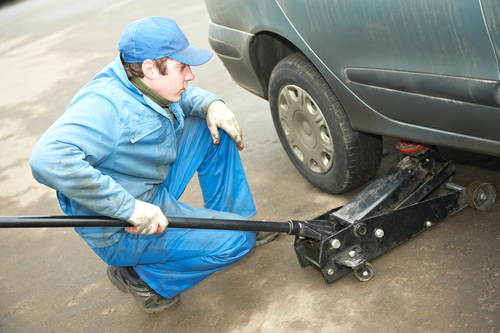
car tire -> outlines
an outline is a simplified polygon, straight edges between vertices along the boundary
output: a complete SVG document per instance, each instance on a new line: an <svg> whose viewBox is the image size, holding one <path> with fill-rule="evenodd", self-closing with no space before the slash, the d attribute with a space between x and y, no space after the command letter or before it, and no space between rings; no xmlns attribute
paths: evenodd
<svg viewBox="0 0 500 333"><path fill-rule="evenodd" d="M382 153L382 140L381 136L358 132L352 129L347 115L335 94L315 66L301 53L295 53L280 61L275 67L271 74L269 87L269 100L274 124L281 142L287 154L297 169L312 185L325 192L333 194L339 194L353 189L363 184L374 177L380 165Z"/></svg>

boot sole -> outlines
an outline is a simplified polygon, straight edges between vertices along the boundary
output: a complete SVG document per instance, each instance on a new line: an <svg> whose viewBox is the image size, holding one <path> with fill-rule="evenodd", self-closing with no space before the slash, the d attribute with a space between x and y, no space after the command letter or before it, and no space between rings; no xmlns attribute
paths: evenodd
<svg viewBox="0 0 500 333"><path fill-rule="evenodd" d="M169 303L159 306L146 308L144 304L140 299L136 298L135 294L131 293L134 297L135 302L139 309L148 314L154 314L165 310L171 307L180 301L181 298L180 295L175 296Z"/></svg>
<svg viewBox="0 0 500 333"><path fill-rule="evenodd" d="M272 241L276 238L278 237L279 233L277 232L275 233L273 233L266 237L262 239L256 241L255 247L258 247L266 244Z"/></svg>

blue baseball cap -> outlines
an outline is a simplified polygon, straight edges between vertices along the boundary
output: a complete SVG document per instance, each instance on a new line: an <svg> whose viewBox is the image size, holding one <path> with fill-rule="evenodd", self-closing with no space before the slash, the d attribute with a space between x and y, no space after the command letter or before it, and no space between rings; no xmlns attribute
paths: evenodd
<svg viewBox="0 0 500 333"><path fill-rule="evenodd" d="M162 17L151 17L131 23L127 26L121 36L118 45L118 49L121 53L124 61L128 63L138 63L143 62L148 59L152 60L167 57L178 61L184 64L192 66L200 65L208 61L212 56L212 52L190 45L186 37L174 20Z"/></svg>

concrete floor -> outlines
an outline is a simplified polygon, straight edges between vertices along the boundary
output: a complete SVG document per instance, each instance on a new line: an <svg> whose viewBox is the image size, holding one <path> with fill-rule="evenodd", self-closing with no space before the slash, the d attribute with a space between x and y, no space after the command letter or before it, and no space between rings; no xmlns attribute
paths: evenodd
<svg viewBox="0 0 500 333"><path fill-rule="evenodd" d="M131 296L118 291L106 278L106 266L71 229L2 229L0 236L0 332L333 332L498 332L500 328L500 206L496 203L489 211L481 212L468 208L371 262L376 272L373 279L366 283L359 282L350 274L327 286L318 272L311 268L300 269L293 248L293 236L282 235L269 245L255 250L245 259L207 279L182 295L182 301L173 308L155 315L146 315L137 308ZM192 44L210 49L207 38L208 16L203 1L108 0L102 1L25 0L16 2L0 2L0 71L3 83L0 92L0 215L61 215L54 191L36 183L31 176L28 161L32 148L42 134L61 114L76 92L117 55L116 45L123 28L132 21L149 16L166 16L174 18L185 32ZM308 219L347 202L362 189L335 196L320 192L305 181L287 158L274 131L267 103L234 84L218 57L214 57L208 64L193 69L197 79L192 84L211 91L222 97L238 117L244 129L245 150L241 154L258 209L256 220L285 221L289 219ZM459 166L454 182L465 185L476 179L487 181L500 189L500 158L448 150L442 151ZM397 161L394 146L397 140L386 138L381 174ZM202 206L195 179L181 200L195 206Z"/></svg>

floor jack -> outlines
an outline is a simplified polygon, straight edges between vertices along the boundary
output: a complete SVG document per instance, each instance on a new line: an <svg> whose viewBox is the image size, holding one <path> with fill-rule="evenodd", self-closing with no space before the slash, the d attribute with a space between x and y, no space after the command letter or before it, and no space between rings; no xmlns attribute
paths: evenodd
<svg viewBox="0 0 500 333"><path fill-rule="evenodd" d="M263 231L280 232L295 236L294 247L301 267L312 266L321 272L326 283L330 283L352 271L359 281L368 281L374 276L374 270L369 261L468 206L481 210L487 209L495 202L496 194L494 187L489 184L476 181L470 184L467 188L451 183L450 178L455 169L451 161L445 160L434 147L428 147L407 156L387 172L368 186L346 205L329 211L311 220L302 221L274 222L202 219L169 217L169 227L182 228ZM127 222L104 217L46 216L48 217L0 217L0 228L113 226L131 226Z"/></svg>

